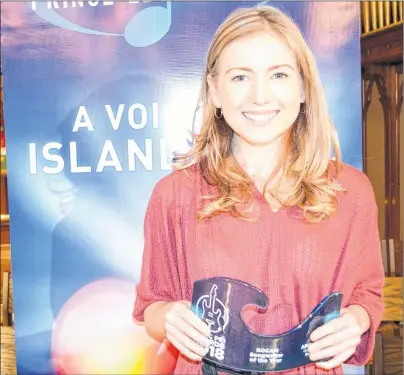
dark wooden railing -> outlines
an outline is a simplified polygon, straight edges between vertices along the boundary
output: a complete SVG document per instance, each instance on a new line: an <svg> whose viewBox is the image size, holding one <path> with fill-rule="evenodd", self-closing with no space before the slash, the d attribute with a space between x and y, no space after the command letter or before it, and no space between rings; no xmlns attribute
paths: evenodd
<svg viewBox="0 0 404 375"><path fill-rule="evenodd" d="M403 0L399 1L361 1L361 34L366 35L380 31L391 27L403 23Z"/></svg>

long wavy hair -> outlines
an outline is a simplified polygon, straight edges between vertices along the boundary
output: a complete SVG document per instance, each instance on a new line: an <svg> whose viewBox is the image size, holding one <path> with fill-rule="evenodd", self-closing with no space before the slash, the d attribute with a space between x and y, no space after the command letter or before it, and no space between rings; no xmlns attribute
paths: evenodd
<svg viewBox="0 0 404 375"><path fill-rule="evenodd" d="M283 152L279 156L276 167L263 188L265 197L283 208L299 206L308 222L318 222L333 215L337 208L336 192L344 190L334 181L342 166L340 149L335 128L329 115L315 60L298 27L290 18L278 9L268 6L258 8L240 9L233 12L216 31L208 51L200 98L202 113L202 125L199 134L194 134L194 142L189 152L174 157L173 169L180 170L195 166L199 167L206 181L217 188L217 194L213 197L205 197L206 202L198 213L199 220L223 213L230 213L235 216L248 217L243 209L250 199L253 187L252 181L235 160L232 150L233 131L223 118L215 116L216 108L211 100L207 77L216 75L218 60L223 49L231 42L241 37L266 30L272 34L280 37L294 53L303 81L305 93L305 101L296 120L285 136Z"/></svg>

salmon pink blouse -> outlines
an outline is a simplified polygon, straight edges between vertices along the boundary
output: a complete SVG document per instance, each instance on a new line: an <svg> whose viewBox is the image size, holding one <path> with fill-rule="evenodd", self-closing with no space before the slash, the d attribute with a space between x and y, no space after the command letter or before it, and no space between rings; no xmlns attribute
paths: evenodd
<svg viewBox="0 0 404 375"><path fill-rule="evenodd" d="M364 334L356 352L347 363L361 366L367 362L373 352L375 332L381 320L383 310L382 293L384 277L377 220L377 208L372 187L366 175L351 166L345 165L337 180L348 192L338 194L338 211L334 217L316 224L309 224L303 220L297 208L273 212L257 189L253 195L258 207L259 220L251 222L224 214L198 222L196 216L200 197L215 193L214 188L207 183L197 167L182 171L175 171L159 181L154 189L146 212L144 229L145 243L140 281L137 286L137 292L133 315L136 320L142 321L145 308L150 304L157 301L191 300L194 280L218 276L234 278L245 281L261 289L269 297L270 305L265 313L250 311L242 315L250 328L261 334L280 334L300 324L325 296L335 291L343 292L342 308L353 304L362 306L368 312L371 323L370 330ZM201 366L179 356L175 374L201 374ZM329 370L318 369L312 364L281 374L342 374L342 367Z"/></svg>

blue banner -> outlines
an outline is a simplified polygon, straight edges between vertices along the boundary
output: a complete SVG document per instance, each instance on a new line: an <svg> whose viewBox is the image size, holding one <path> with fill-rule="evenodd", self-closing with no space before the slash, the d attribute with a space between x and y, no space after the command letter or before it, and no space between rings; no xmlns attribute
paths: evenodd
<svg viewBox="0 0 404 375"><path fill-rule="evenodd" d="M1 2L1 40L8 179L17 364L18 374L146 374L171 373L175 366L175 353L161 346L147 335L144 327L131 319L136 283L139 279L143 245L143 222L145 209L155 183L169 172L172 152L189 148L189 130L198 130L197 105L205 56L210 40L216 29L229 13L236 8L257 6L258 2L245 1L233 2L42 1ZM331 114L338 130L344 161L362 169L361 93L359 32L359 5L355 3L273 1L271 5L281 8L297 21L316 57Z"/></svg>

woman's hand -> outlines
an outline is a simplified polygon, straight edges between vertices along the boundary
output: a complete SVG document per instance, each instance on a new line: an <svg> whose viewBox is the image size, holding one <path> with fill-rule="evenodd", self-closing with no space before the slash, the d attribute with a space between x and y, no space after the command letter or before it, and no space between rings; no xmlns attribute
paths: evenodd
<svg viewBox="0 0 404 375"><path fill-rule="evenodd" d="M208 325L196 316L190 309L190 302L186 301L172 302L168 311L166 312L164 321L167 339L184 355L190 359L196 361L200 361L207 353L209 349L209 339L210 331Z"/></svg>
<svg viewBox="0 0 404 375"><path fill-rule="evenodd" d="M342 364L354 354L363 334L369 329L370 324L369 317L365 309L360 306L353 305L341 310L341 313L339 318L330 321L317 329L311 334L310 338L312 342L309 346L310 359L315 362L317 366L326 369L332 369ZM325 358L330 358L328 361L322 362Z"/></svg>

